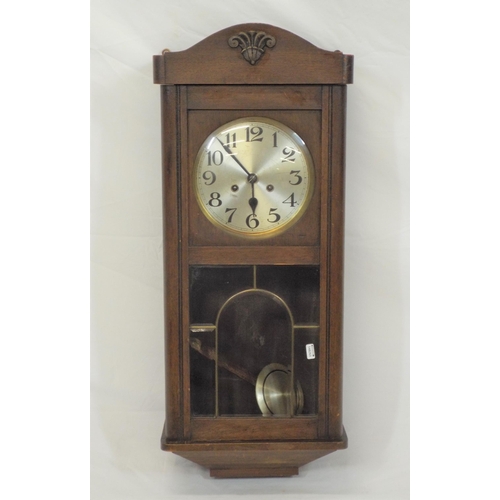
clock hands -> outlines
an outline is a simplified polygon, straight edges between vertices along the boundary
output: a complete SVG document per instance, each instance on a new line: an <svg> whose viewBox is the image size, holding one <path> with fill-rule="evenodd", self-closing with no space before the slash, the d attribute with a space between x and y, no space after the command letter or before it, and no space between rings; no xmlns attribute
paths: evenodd
<svg viewBox="0 0 500 500"><path fill-rule="evenodd" d="M254 186L257 179L257 177L255 174L251 174L251 176L249 176L249 182L251 182L252 192L252 196L249 200L249 204L252 210L252 213L255 217L255 210L257 206L258 202L258 201L255 197L254 190ZM252 177L252 180L250 180L250 177Z"/></svg>
<svg viewBox="0 0 500 500"><path fill-rule="evenodd" d="M231 150L228 145L224 144L218 136L217 139L226 152L227 152L243 170L247 174L247 178L248 182L250 182L252 190L252 196L249 200L249 204L252 211L253 216L256 216L255 211L258 204L258 200L255 196L255 191L254 186L258 179L256 174L249 172L238 159L234 153Z"/></svg>
<svg viewBox="0 0 500 500"><path fill-rule="evenodd" d="M219 137L217 137L217 139L220 143L224 149L236 162L244 171L247 175L248 176L252 175L248 171L238 159L234 153L232 153L231 149L221 141Z"/></svg>

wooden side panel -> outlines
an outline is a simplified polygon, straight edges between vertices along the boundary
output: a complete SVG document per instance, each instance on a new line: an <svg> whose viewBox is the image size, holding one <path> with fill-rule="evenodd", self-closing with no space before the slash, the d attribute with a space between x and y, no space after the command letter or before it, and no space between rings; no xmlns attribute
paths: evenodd
<svg viewBox="0 0 500 500"><path fill-rule="evenodd" d="M342 371L343 305L344 244L345 170L345 115L347 90L345 86L331 86L331 156L332 162L331 166L330 217L330 259L329 288L330 292L329 307L329 333L328 353L330 370L328 383L329 413L329 439L338 439L343 435L342 416Z"/></svg>
<svg viewBox="0 0 500 500"><path fill-rule="evenodd" d="M187 305L188 301L187 202L188 192L185 169L187 162L187 125L186 88L182 86L162 86L162 99L163 187L164 295L165 327L166 393L166 418L165 431L170 441L181 441L189 438L190 400L184 395L189 393L189 350L188 327L189 321Z"/></svg>
<svg viewBox="0 0 500 500"><path fill-rule="evenodd" d="M183 394L182 387L179 383L179 375L182 363L182 345L180 333L180 322L182 306L181 298L178 292L181 285L181 277L179 271L179 264L181 256L181 250L179 242L180 229L179 225L180 205L180 181L179 122L179 94L177 86L161 86L162 108L162 149L163 217L164 269L164 302L165 324L166 416L165 432L169 441L178 441L183 439L183 424L181 412L183 407Z"/></svg>
<svg viewBox="0 0 500 500"><path fill-rule="evenodd" d="M188 256L188 231L189 205L187 201L189 195L188 180L188 132L187 109L187 86L178 86L178 133L180 138L179 147L181 185L179 192L182 201L179 213L179 233L180 259L179 266L181 281L178 293L181 297L180 324L179 338L180 336L182 361L179 384L184 395L190 395L190 372L189 357L190 353L189 340L189 279ZM190 420L191 412L189 396L183 396L183 415L184 419L183 428L184 439L190 439Z"/></svg>
<svg viewBox="0 0 500 500"><path fill-rule="evenodd" d="M331 129L331 97L330 86L323 86L322 91L321 153L322 182L320 193L320 224L321 229L320 252L320 318L321 334L319 340L319 362L318 412L319 422L318 437L325 440L328 435L327 429L328 407L328 376L329 360L327 348L329 335L329 310L328 306L330 298L329 291L330 261L330 242L328 237L330 224L329 216L330 198L329 186L331 179L331 162L330 151Z"/></svg>

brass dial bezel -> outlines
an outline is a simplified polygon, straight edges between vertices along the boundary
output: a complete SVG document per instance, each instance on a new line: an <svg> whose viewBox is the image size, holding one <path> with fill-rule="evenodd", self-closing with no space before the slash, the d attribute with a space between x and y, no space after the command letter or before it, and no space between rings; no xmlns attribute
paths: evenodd
<svg viewBox="0 0 500 500"><path fill-rule="evenodd" d="M315 189L315 171L312 156L304 141L296 132L286 125L278 121L266 117L254 116L249 116L233 120L224 124L208 135L198 151L193 168L193 188L198 205L205 217L215 226L230 234L247 239L264 239L276 236L283 233L288 230L301 219L308 207ZM208 145L214 138L227 129L243 123L258 123L258 121L275 127L287 135L293 141L297 148L303 156L308 173L308 179L307 192L300 206L289 220L277 227L261 231L248 232L233 228L217 219L205 205L198 190L197 175L198 169Z"/></svg>

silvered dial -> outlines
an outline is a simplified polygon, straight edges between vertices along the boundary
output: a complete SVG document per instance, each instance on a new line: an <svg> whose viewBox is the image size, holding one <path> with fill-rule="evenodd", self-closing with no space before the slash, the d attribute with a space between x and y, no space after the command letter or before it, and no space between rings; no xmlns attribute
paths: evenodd
<svg viewBox="0 0 500 500"><path fill-rule="evenodd" d="M264 237L271 236L288 228L304 213L312 193L314 184L312 159L306 145L298 135L285 125L270 119L259 117L251 117L237 120L220 127L208 137L200 149L195 162L195 193L201 209L212 223L225 230L245 237Z"/></svg>

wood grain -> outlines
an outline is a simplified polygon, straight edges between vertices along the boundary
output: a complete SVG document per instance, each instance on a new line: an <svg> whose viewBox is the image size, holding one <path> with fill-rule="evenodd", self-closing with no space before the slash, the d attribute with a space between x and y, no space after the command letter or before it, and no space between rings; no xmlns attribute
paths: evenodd
<svg viewBox="0 0 500 500"><path fill-rule="evenodd" d="M227 417L209 418L199 417L191 419L191 437L193 441L204 442L215 442L222 439L227 441L277 440L298 439L311 440L317 438L317 417L301 416L292 418L280 417Z"/></svg>
<svg viewBox="0 0 500 500"><path fill-rule="evenodd" d="M328 415L329 437L337 440L343 432L342 417L342 391L343 297L344 247L344 217L345 195L345 127L346 87L335 86L331 88L332 98L331 116L332 130L330 145L331 149L332 175L330 186L330 265L329 282L328 286L330 291L328 308L329 312L328 363L330 369L328 373L328 391L329 411Z"/></svg>
<svg viewBox="0 0 500 500"><path fill-rule="evenodd" d="M180 180L179 176L180 162L177 140L168 140L167 137L176 137L178 129L178 89L174 86L163 86L162 91L162 155L163 167L162 172L163 194L163 233L164 255L164 291L165 333L166 419L166 431L168 438L173 441L183 439L183 420L182 416L183 402L183 394L182 387L179 383L181 371L182 349L182 343L180 330L181 312L181 302L179 292L181 270L179 264L180 259L179 232L179 213L180 201L179 196Z"/></svg>
<svg viewBox="0 0 500 500"><path fill-rule="evenodd" d="M217 478L251 478L274 477L289 477L294 475L298 475L298 467L252 467L228 467L222 468L210 468L210 476Z"/></svg>
<svg viewBox="0 0 500 500"><path fill-rule="evenodd" d="M219 265L223 264L232 265L292 265L296 264L301 265L310 265L319 264L319 251L318 247L285 246L267 247L224 247L211 246L207 247L190 247L189 252L189 263L201 265Z"/></svg>
<svg viewBox="0 0 500 500"><path fill-rule="evenodd" d="M208 86L191 86L188 91L188 109L238 109L242 110L297 109L308 110L321 109L322 105L321 98L321 86L286 86L280 85L251 87L247 85L243 86L216 85Z"/></svg>
<svg viewBox="0 0 500 500"><path fill-rule="evenodd" d="M210 469L212 477L286 477L297 474L299 467L328 454L347 447L347 438L344 434L340 441L291 441L271 442L267 441L255 442L212 443L185 443L179 444L162 442L162 448Z"/></svg>
<svg viewBox="0 0 500 500"><path fill-rule="evenodd" d="M160 84L261 84L343 84L352 83L352 73L353 57L338 51L331 52L319 48L307 41L285 30L266 24L242 24L219 31L186 50L178 52L167 52L153 57L154 69L154 82ZM228 45L228 39L239 32L248 30L264 31L276 38L276 45L271 49L267 49L259 61L253 66L244 60L240 50L232 48Z"/></svg>

